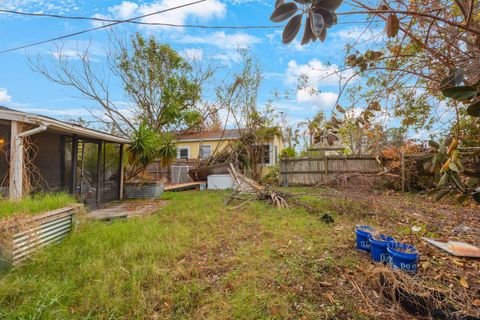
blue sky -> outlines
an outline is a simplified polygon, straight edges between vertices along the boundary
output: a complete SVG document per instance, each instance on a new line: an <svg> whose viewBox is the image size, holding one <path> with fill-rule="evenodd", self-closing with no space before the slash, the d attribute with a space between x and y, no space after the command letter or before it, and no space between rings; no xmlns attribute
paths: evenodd
<svg viewBox="0 0 480 320"><path fill-rule="evenodd" d="M365 24L355 22L361 20L362 16L339 16L339 24L329 29L329 35L324 43L317 42L301 47L298 40L287 46L281 44L281 29L239 30L213 30L138 26L126 25L116 26L114 30L123 33L141 32L155 35L159 41L167 43L183 54L195 56L202 59L212 58L224 67L219 79L238 69L240 59L236 48L249 48L256 56L264 72L264 79L258 100L261 105L274 97L274 91L291 93L275 102L276 111L285 113L293 123L311 116L320 110L331 112L339 91L338 76L322 77L340 69L344 62L346 42L358 39L363 40L368 34L362 34ZM95 109L95 103L81 99L75 91L52 83L29 68L26 57L39 55L54 57L57 49L54 42L18 51L0 54L0 104L26 111L50 115L62 119L81 116L89 117L84 108ZM187 8L150 17L145 21L184 24L223 25L274 25L269 20L274 1L258 0L209 0ZM2 0L0 8L20 11L85 16L93 16L124 19L189 2L188 0L118 1L110 0L95 1L78 0ZM6 49L90 28L95 24L88 21L75 21L36 17L24 17L0 13L0 50ZM55 43L64 47L66 52L73 51L78 46L82 47L91 41L91 54L100 68L105 62L105 49L108 45L107 31L99 30ZM318 94L310 95L311 90L297 91L297 78L302 74L310 75L309 88L318 90ZM112 88L116 100L122 101L121 87ZM344 4L337 12L348 11ZM378 31L379 26L373 26L373 31Z"/></svg>

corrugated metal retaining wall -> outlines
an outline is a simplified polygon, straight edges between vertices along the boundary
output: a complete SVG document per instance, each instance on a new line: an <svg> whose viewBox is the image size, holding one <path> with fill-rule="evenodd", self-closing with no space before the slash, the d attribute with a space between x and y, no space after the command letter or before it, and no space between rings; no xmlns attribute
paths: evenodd
<svg viewBox="0 0 480 320"><path fill-rule="evenodd" d="M280 172L279 181L281 185L316 185L327 182L339 175L346 175L356 173L362 173L367 174L383 172L383 164L378 162L376 158L365 156L346 157L340 156L329 156L318 158L301 158L281 159L280 164Z"/></svg>
<svg viewBox="0 0 480 320"><path fill-rule="evenodd" d="M35 251L51 243L58 242L68 235L72 229L74 216L79 210L79 206L72 206L48 212L19 221L11 225L4 226L0 225L0 232L2 232L1 247L1 259L4 265L17 265L24 260Z"/></svg>

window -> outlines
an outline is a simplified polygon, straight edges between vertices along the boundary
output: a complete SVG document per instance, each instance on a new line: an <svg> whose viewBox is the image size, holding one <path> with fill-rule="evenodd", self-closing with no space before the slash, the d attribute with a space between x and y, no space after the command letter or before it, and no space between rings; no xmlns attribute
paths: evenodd
<svg viewBox="0 0 480 320"><path fill-rule="evenodd" d="M199 156L200 160L205 160L209 158L211 154L211 145L201 145L199 151Z"/></svg>
<svg viewBox="0 0 480 320"><path fill-rule="evenodd" d="M257 145L256 147L255 145L257 155L259 159L257 161L258 163L267 164L267 165L271 164L270 157L270 145Z"/></svg>
<svg viewBox="0 0 480 320"><path fill-rule="evenodd" d="M189 148L187 147L179 147L178 150L178 159L183 159L188 160L189 158Z"/></svg>

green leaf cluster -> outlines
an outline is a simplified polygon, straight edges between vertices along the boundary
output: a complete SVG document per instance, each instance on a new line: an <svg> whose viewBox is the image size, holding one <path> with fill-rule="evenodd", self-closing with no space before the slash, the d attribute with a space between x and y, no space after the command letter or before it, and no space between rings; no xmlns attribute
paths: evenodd
<svg viewBox="0 0 480 320"><path fill-rule="evenodd" d="M128 179L133 179L141 173L152 163L156 160L159 159L166 163L167 163L175 158L177 154L177 147L175 137L172 133L167 133L161 134L154 130L147 123L142 123L139 127L133 134L131 138L131 143L127 149L127 157L130 168Z"/></svg>
<svg viewBox="0 0 480 320"><path fill-rule="evenodd" d="M136 108L136 115L140 123L145 123L156 132L167 132L179 126L194 126L201 122L201 117L195 106L201 96L201 87L192 75L192 67L187 61L168 45L159 43L153 36L147 39L138 33L130 39L130 46L122 47L117 58L117 64L127 97L132 101Z"/></svg>
<svg viewBox="0 0 480 320"><path fill-rule="evenodd" d="M433 157L424 163L424 169L436 174L439 179L436 188L432 190L429 194L435 196L435 200L437 201L448 195L457 195L457 202L462 203L471 196L475 200L480 203L480 191L477 187L479 183L478 179L472 178L466 183L464 183L460 175L464 169L461 160L460 153L458 150L458 140L453 139L448 147L444 144L441 144L432 140L429 141L429 145L434 152Z"/></svg>
<svg viewBox="0 0 480 320"><path fill-rule="evenodd" d="M468 103L468 106L466 110L467 114L473 117L480 117L480 81L472 85L465 85L462 71L458 70L453 70L447 77L442 80L441 85L442 92L444 96L455 100L463 102Z"/></svg>

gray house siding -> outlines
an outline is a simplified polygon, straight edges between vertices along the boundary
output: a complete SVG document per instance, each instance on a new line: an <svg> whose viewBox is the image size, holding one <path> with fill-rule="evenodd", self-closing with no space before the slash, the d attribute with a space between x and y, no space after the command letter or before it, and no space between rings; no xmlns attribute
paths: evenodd
<svg viewBox="0 0 480 320"><path fill-rule="evenodd" d="M56 191L60 190L62 185L61 176L61 146L62 148L61 139L61 135L48 132L44 132L36 135L32 136L32 141L36 147L37 154L34 160L34 164L39 169L42 181L39 182L43 189L47 191Z"/></svg>

